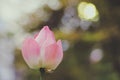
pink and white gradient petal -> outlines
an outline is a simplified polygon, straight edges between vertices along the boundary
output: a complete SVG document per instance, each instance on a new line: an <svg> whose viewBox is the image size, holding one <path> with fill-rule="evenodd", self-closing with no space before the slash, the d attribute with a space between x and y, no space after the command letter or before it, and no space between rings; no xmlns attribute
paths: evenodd
<svg viewBox="0 0 120 80"><path fill-rule="evenodd" d="M58 46L57 55L58 53L56 61L56 66L53 68L55 68L59 65L63 58L63 51L62 44L61 40L58 40L57 43Z"/></svg>
<svg viewBox="0 0 120 80"><path fill-rule="evenodd" d="M44 62L47 69L50 70L48 69L52 70L56 69L56 68L60 63L61 62L63 57L63 54L61 46L62 45L57 45L59 44L60 44L60 41L58 41L58 44L56 43L52 44L47 47L46 47L45 51L45 55ZM48 62L49 62L49 63L48 64Z"/></svg>
<svg viewBox="0 0 120 80"><path fill-rule="evenodd" d="M40 51L40 47L36 41L32 38L26 38L24 42L23 41L22 49L22 53L23 57L26 62L31 68L35 68L36 69L40 67L41 65L39 62Z"/></svg>
<svg viewBox="0 0 120 80"><path fill-rule="evenodd" d="M35 39L38 43L41 47L47 39L48 40L50 41L47 41L51 43L55 41L54 35L52 31L50 30L48 26L46 26L43 28L42 29L36 37Z"/></svg>

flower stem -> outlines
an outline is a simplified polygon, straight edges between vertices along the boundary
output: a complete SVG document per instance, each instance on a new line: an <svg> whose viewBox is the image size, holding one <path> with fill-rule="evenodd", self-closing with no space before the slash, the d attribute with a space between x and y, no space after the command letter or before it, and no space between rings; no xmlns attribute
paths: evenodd
<svg viewBox="0 0 120 80"><path fill-rule="evenodd" d="M45 80L45 69L44 68L40 68L39 72L40 70L40 80Z"/></svg>

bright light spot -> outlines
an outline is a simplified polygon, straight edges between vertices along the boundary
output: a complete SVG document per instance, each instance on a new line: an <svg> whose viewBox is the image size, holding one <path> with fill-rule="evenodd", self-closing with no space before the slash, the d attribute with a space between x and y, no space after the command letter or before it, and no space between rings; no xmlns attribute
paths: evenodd
<svg viewBox="0 0 120 80"><path fill-rule="evenodd" d="M13 41L14 40L12 40L8 37L3 37L5 38L1 38L0 41L0 80L15 80L15 75L14 71L15 72L13 67L14 63L13 65L14 61L14 55L15 45Z"/></svg>
<svg viewBox="0 0 120 80"><path fill-rule="evenodd" d="M62 42L63 46L63 51L69 50L68 49L70 46L69 42L67 40L63 40Z"/></svg>
<svg viewBox="0 0 120 80"><path fill-rule="evenodd" d="M75 31L78 26L79 28L80 24L80 20L77 16L76 18L76 12L74 7L70 6L66 7L66 8L64 12L64 14L61 20L62 24L60 25L61 27L60 28L61 32L66 33L64 34L69 34Z"/></svg>
<svg viewBox="0 0 120 80"><path fill-rule="evenodd" d="M91 52L90 57L90 61L93 63L99 62L103 57L103 51L100 49L95 49Z"/></svg>
<svg viewBox="0 0 120 80"><path fill-rule="evenodd" d="M94 18L95 15L96 17L96 9L94 5L92 4L88 4L88 6L86 6L84 10L84 14L86 15L86 18L90 19Z"/></svg>
<svg viewBox="0 0 120 80"><path fill-rule="evenodd" d="M98 21L99 19L99 14L94 4L85 2L81 2L78 6L78 16L82 19L93 21Z"/></svg>
<svg viewBox="0 0 120 80"><path fill-rule="evenodd" d="M61 0L48 0L47 5L53 10L57 10L61 8L62 6L61 2L59 1Z"/></svg>
<svg viewBox="0 0 120 80"><path fill-rule="evenodd" d="M0 0L0 17L5 21L9 21L7 22L11 21L15 21L19 19L23 16L25 15L25 16L31 13L35 13L35 11L39 9L44 7L44 6L47 2L47 0L34 0L36 1L32 0L24 0L26 1L20 0Z"/></svg>

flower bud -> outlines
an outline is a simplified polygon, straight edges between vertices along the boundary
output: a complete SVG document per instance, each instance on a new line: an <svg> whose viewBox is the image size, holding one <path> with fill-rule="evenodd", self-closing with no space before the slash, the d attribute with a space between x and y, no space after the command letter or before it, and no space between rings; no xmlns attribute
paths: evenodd
<svg viewBox="0 0 120 80"><path fill-rule="evenodd" d="M61 40L58 40L56 43L55 37L53 33L49 28L48 26L44 26L41 30L38 35L37 35L33 38L27 38L23 41L22 50L22 54L25 61L27 63L30 68L35 69L45 68L47 70L52 70L56 69L56 68L60 63L62 60L63 56L63 52Z"/></svg>

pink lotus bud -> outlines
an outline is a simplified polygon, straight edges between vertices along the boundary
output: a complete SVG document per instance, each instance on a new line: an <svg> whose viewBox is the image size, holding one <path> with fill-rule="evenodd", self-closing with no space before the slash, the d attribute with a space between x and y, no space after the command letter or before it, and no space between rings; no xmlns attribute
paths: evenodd
<svg viewBox="0 0 120 80"><path fill-rule="evenodd" d="M47 70L52 70L56 69L56 68L60 63L62 61L63 55L63 51L62 47L61 40L58 40L56 43L55 38L53 32L50 30L48 26L46 26L39 32L38 36L37 34L34 38L28 38L24 40L22 47L22 54L24 59L30 68L35 69L45 68Z"/></svg>

